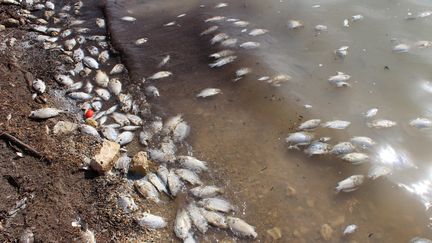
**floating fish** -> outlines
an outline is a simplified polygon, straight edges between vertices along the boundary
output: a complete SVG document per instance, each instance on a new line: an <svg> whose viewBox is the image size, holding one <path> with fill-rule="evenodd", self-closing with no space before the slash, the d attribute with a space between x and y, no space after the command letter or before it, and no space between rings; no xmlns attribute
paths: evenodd
<svg viewBox="0 0 432 243"><path fill-rule="evenodd" d="M376 108L372 108L370 109L365 113L365 117L367 118L371 118L375 116L378 112L378 109Z"/></svg>
<svg viewBox="0 0 432 243"><path fill-rule="evenodd" d="M148 38L139 38L141 39L137 39L135 42L135 45L139 46L145 44L148 40Z"/></svg>
<svg viewBox="0 0 432 243"><path fill-rule="evenodd" d="M337 72L337 75L329 77L328 81L332 84L336 86L337 87L350 87L350 84L346 82L352 77L349 75L345 74L342 72Z"/></svg>
<svg viewBox="0 0 432 243"><path fill-rule="evenodd" d="M229 38L229 36L227 34L223 33L219 33L215 35L210 41L211 44L213 45L224 40Z"/></svg>
<svg viewBox="0 0 432 243"><path fill-rule="evenodd" d="M374 180L382 176L384 176L388 175L392 173L392 169L386 166L380 165L373 165L373 166L369 168L368 177L370 179Z"/></svg>
<svg viewBox="0 0 432 243"><path fill-rule="evenodd" d="M207 166L207 162L199 160L194 157L190 156L178 156L177 158L181 165L181 166L190 170L198 172L205 171L208 169Z"/></svg>
<svg viewBox="0 0 432 243"><path fill-rule="evenodd" d="M207 22L218 22L222 21L226 19L226 17L222 16L215 16L210 18L209 18L204 21Z"/></svg>
<svg viewBox="0 0 432 243"><path fill-rule="evenodd" d="M430 119L424 118L418 118L411 120L409 123L409 125L415 128L420 129L428 129L432 127L432 121Z"/></svg>
<svg viewBox="0 0 432 243"><path fill-rule="evenodd" d="M235 47L237 43L238 39L237 41L237 38L229 38L227 39L223 41L222 41L220 45L223 47Z"/></svg>
<svg viewBox="0 0 432 243"><path fill-rule="evenodd" d="M54 117L59 115L59 114L63 111L55 108L40 108L42 109L35 110L30 113L29 117L35 119L46 119Z"/></svg>
<svg viewBox="0 0 432 243"><path fill-rule="evenodd" d="M296 20L289 20L287 23L288 30L289 29L298 29L303 27L303 25L300 21Z"/></svg>
<svg viewBox="0 0 432 243"><path fill-rule="evenodd" d="M236 27L238 27L243 28L248 26L249 24L249 22L245 21L237 21L232 24Z"/></svg>
<svg viewBox="0 0 432 243"><path fill-rule="evenodd" d="M158 65L159 68L167 64L170 59L170 55L166 55Z"/></svg>
<svg viewBox="0 0 432 243"><path fill-rule="evenodd" d="M259 78L258 77L258 81L266 81L270 79L270 77L268 76L263 76Z"/></svg>
<svg viewBox="0 0 432 243"><path fill-rule="evenodd" d="M432 42L430 41L418 41L414 44L419 48L427 48L432 46Z"/></svg>
<svg viewBox="0 0 432 243"><path fill-rule="evenodd" d="M191 184L192 185L202 185L202 182L199 177L196 173L190 170L186 169L176 169L175 171L178 176L183 180Z"/></svg>
<svg viewBox="0 0 432 243"><path fill-rule="evenodd" d="M96 18L96 25L100 28L105 28L105 20L101 18Z"/></svg>
<svg viewBox="0 0 432 243"><path fill-rule="evenodd" d="M243 237L251 237L255 239L257 237L257 233L255 232L255 228L247 223L243 220L235 217L229 216L228 215L226 220L229 227L234 234Z"/></svg>
<svg viewBox="0 0 432 243"><path fill-rule="evenodd" d="M411 239L410 242L411 243L432 243L432 240L425 238L419 237L415 237Z"/></svg>
<svg viewBox="0 0 432 243"><path fill-rule="evenodd" d="M201 98L205 98L216 95L222 92L221 91L221 90L217 88L207 88L203 90L198 94L197 93L196 97Z"/></svg>
<svg viewBox="0 0 432 243"><path fill-rule="evenodd" d="M343 46L341 47L336 50L335 49L335 54L340 58L344 58L346 55L347 57L348 51L349 46Z"/></svg>
<svg viewBox="0 0 432 243"><path fill-rule="evenodd" d="M311 143L304 151L308 156L319 155L327 154L331 149L331 145L328 144L323 142L317 141L315 141Z"/></svg>
<svg viewBox="0 0 432 243"><path fill-rule="evenodd" d="M156 87L151 85L152 86L147 86L145 89L145 93L147 96L158 97L160 96L159 91Z"/></svg>
<svg viewBox="0 0 432 243"><path fill-rule="evenodd" d="M236 71L236 74L237 78L240 78L250 73L252 70L253 69L249 68L245 67L247 68L241 68Z"/></svg>
<svg viewBox="0 0 432 243"><path fill-rule="evenodd" d="M316 25L314 29L316 29L314 30L320 32L323 31L327 31L328 29L328 27L324 25Z"/></svg>
<svg viewBox="0 0 432 243"><path fill-rule="evenodd" d="M362 175L353 175L339 182L336 187L336 192L351 192L357 190L360 185L363 184L364 180L364 176Z"/></svg>
<svg viewBox="0 0 432 243"><path fill-rule="evenodd" d="M230 50L223 50L221 51L220 51L216 53L211 54L210 57L217 59L224 57L226 57L234 54L234 51Z"/></svg>
<svg viewBox="0 0 432 243"><path fill-rule="evenodd" d="M377 144L376 143L376 142L370 138L368 137L361 136L351 137L351 141L354 145L359 147L363 149L369 148Z"/></svg>
<svg viewBox="0 0 432 243"><path fill-rule="evenodd" d="M214 32L217 30L218 30L219 27L217 26L212 26L208 28L207 29L200 33L200 36L206 35Z"/></svg>
<svg viewBox="0 0 432 243"><path fill-rule="evenodd" d="M282 83L284 83L292 79L292 77L288 75L284 74L278 74L271 79L266 82L275 87L278 87L282 85Z"/></svg>
<svg viewBox="0 0 432 243"><path fill-rule="evenodd" d="M125 70L125 66L122 64L117 64L111 69L110 74L117 74L121 73Z"/></svg>
<svg viewBox="0 0 432 243"><path fill-rule="evenodd" d="M343 24L344 27L349 27L350 25L349 24L349 20L348 19L344 19Z"/></svg>
<svg viewBox="0 0 432 243"><path fill-rule="evenodd" d="M368 161L369 160L369 156L363 153L351 152L353 153L350 153L346 154L341 157L342 159L351 163L354 165L358 165Z"/></svg>
<svg viewBox="0 0 432 243"><path fill-rule="evenodd" d="M172 75L172 73L168 71L160 71L147 78L150 79L155 80L164 78L168 77Z"/></svg>
<svg viewBox="0 0 432 243"><path fill-rule="evenodd" d="M136 18L129 16L125 16L120 19L124 21L131 22L136 21Z"/></svg>
<svg viewBox="0 0 432 243"><path fill-rule="evenodd" d="M176 21L172 21L172 22L167 23L163 25L163 26L167 27L172 26L176 24Z"/></svg>
<svg viewBox="0 0 432 243"><path fill-rule="evenodd" d="M357 225L351 224L353 225L349 225L344 229L343 234L343 235L347 236L345 235L353 234L357 229L358 228Z"/></svg>
<svg viewBox="0 0 432 243"><path fill-rule="evenodd" d="M226 3L219 3L215 5L215 8L223 8L228 6L228 4Z"/></svg>
<svg viewBox="0 0 432 243"><path fill-rule="evenodd" d="M248 49L254 49L259 47L260 45L261 44L257 42L253 42L249 41L250 42L245 42L241 44L240 45L241 48Z"/></svg>
<svg viewBox="0 0 432 243"><path fill-rule="evenodd" d="M323 124L322 127L324 127L328 128L342 130L340 129L345 129L352 123L348 121L338 120L332 120L334 121L329 121Z"/></svg>
<svg viewBox="0 0 432 243"><path fill-rule="evenodd" d="M330 150L330 154L337 155L339 155L351 153L355 150L355 148L353 144L349 142L342 142L332 146L334 147Z"/></svg>
<svg viewBox="0 0 432 243"><path fill-rule="evenodd" d="M309 120L308 120L299 125L298 130L302 131L303 130L311 130L316 128L320 125L321 121L321 119L311 119Z"/></svg>
<svg viewBox="0 0 432 243"><path fill-rule="evenodd" d="M378 128L376 129L385 128L389 128L397 125L397 123L393 121L385 119L377 119L367 123L367 126L371 128Z"/></svg>
<svg viewBox="0 0 432 243"><path fill-rule="evenodd" d="M294 146L302 145L306 145L310 144L314 136L313 135L313 134L305 132L294 132L296 133L291 133L285 140L285 142L291 145L296 145Z"/></svg>
<svg viewBox="0 0 432 243"><path fill-rule="evenodd" d="M406 53L410 50L410 46L406 44L399 44L393 47L393 52L400 53Z"/></svg>
<svg viewBox="0 0 432 243"><path fill-rule="evenodd" d="M249 34L251 36L257 36L265 34L269 32L267 29L254 29L250 31Z"/></svg>
<svg viewBox="0 0 432 243"><path fill-rule="evenodd" d="M163 218L159 216L148 213L143 213L141 214L135 218L135 220L140 226L145 228L148 229L158 229L165 228L167 225L167 223L164 218Z"/></svg>
<svg viewBox="0 0 432 243"><path fill-rule="evenodd" d="M190 189L191 194L198 198L207 198L217 196L218 194L222 194L224 191L223 189L215 186L200 186Z"/></svg>
<svg viewBox="0 0 432 243"><path fill-rule="evenodd" d="M213 63L212 63L208 65L212 68L216 67L220 67L224 65L228 64L234 61L235 59L236 61L237 56L226 56L228 57L224 57L217 60Z"/></svg>

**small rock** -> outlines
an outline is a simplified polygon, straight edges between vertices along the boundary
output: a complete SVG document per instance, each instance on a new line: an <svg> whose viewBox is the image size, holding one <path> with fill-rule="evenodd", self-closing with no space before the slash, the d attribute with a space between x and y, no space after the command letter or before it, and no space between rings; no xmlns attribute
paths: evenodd
<svg viewBox="0 0 432 243"><path fill-rule="evenodd" d="M306 201L307 205L311 208L315 206L315 201L312 199L307 199Z"/></svg>
<svg viewBox="0 0 432 243"><path fill-rule="evenodd" d="M296 229L296 230L293 231L293 236L296 238L301 238L301 236L302 236L300 232Z"/></svg>
<svg viewBox="0 0 432 243"><path fill-rule="evenodd" d="M145 176L149 168L149 162L148 157L146 152L142 151L139 151L132 159L132 163L130 169L131 172L139 174Z"/></svg>
<svg viewBox="0 0 432 243"><path fill-rule="evenodd" d="M281 238L282 237L282 233L280 229L281 228L275 227L274 228L267 230L267 234L271 236L273 240L277 240Z"/></svg>
<svg viewBox="0 0 432 243"><path fill-rule="evenodd" d="M78 125L74 123L66 121L60 121L54 126L53 131L53 133L56 135L65 135L70 134L74 132L78 129Z"/></svg>
<svg viewBox="0 0 432 243"><path fill-rule="evenodd" d="M326 224L322 225L321 228L320 233L324 240L328 241L332 238L333 232L333 230L330 225Z"/></svg>
<svg viewBox="0 0 432 243"><path fill-rule="evenodd" d="M4 31L6 28L5 26L0 24L0 32Z"/></svg>
<svg viewBox="0 0 432 243"><path fill-rule="evenodd" d="M120 148L119 144L108 140L104 140L101 148L98 154L95 155L94 158L90 164L91 168L101 174L103 174L109 171L113 167L114 163L114 159L119 152Z"/></svg>
<svg viewBox="0 0 432 243"><path fill-rule="evenodd" d="M295 188L289 185L288 184L287 189L286 195L289 197L295 197L297 194L297 192Z"/></svg>

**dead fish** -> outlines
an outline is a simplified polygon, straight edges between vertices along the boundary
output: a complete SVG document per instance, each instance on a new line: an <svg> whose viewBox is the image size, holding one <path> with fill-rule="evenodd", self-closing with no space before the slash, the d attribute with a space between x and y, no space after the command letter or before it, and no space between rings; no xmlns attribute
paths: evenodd
<svg viewBox="0 0 432 243"><path fill-rule="evenodd" d="M262 77L258 78L258 81L266 81L270 79L270 77L268 76L260 76Z"/></svg>
<svg viewBox="0 0 432 243"><path fill-rule="evenodd" d="M77 42L80 44L84 44L86 41L85 37L81 35L78 35L76 38Z"/></svg>
<svg viewBox="0 0 432 243"><path fill-rule="evenodd" d="M109 91L115 95L119 95L122 89L122 84L118 78L115 78L111 79L108 83L108 87Z"/></svg>
<svg viewBox="0 0 432 243"><path fill-rule="evenodd" d="M106 116L106 111L103 111L99 112L95 115L94 115L93 119L96 120L100 119L104 116Z"/></svg>
<svg viewBox="0 0 432 243"><path fill-rule="evenodd" d="M102 135L107 139L111 141L115 141L116 140L118 136L118 132L115 128L109 127L104 127L102 130Z"/></svg>
<svg viewBox="0 0 432 243"><path fill-rule="evenodd" d="M121 126L130 125L130 122L127 116L124 114L116 112L113 112L111 117L113 118L115 122L119 124ZM115 108L117 108L116 106Z"/></svg>
<svg viewBox="0 0 432 243"><path fill-rule="evenodd" d="M66 75L60 75L62 74L55 76L56 81L60 84L65 86L69 86L73 84L74 82L70 77Z"/></svg>
<svg viewBox="0 0 432 243"><path fill-rule="evenodd" d="M151 86L147 86L145 89L145 93L147 96L158 97L160 96L159 91L155 86L149 85Z"/></svg>
<svg viewBox="0 0 432 243"><path fill-rule="evenodd" d="M330 154L337 155L339 155L351 153L355 150L355 148L353 144L349 142L342 142L332 146L334 147L330 150Z"/></svg>
<svg viewBox="0 0 432 243"><path fill-rule="evenodd" d="M132 114L128 114L126 115L129 121L133 124L137 126L141 126L143 122L141 118L138 116Z"/></svg>
<svg viewBox="0 0 432 243"><path fill-rule="evenodd" d="M415 237L411 239L410 242L411 243L432 243L432 240L425 238L419 237Z"/></svg>
<svg viewBox="0 0 432 243"><path fill-rule="evenodd" d="M226 19L226 17L222 16L215 16L210 18L209 18L204 21L207 22L218 22L222 21Z"/></svg>
<svg viewBox="0 0 432 243"><path fill-rule="evenodd" d="M109 115L113 113L118 109L118 105L113 105L113 106L106 110L106 115ZM128 121L121 120L125 122L123 125L129 125ZM120 113L118 114L123 115L122 119L123 118L125 118L124 116L125 115ZM117 123L119 121L114 118L114 117L112 118L116 120ZM127 116L126 117L127 119Z"/></svg>
<svg viewBox="0 0 432 243"><path fill-rule="evenodd" d="M155 80L164 78L168 77L172 75L172 73L168 71L160 71L156 73L149 77L148 79Z"/></svg>
<svg viewBox="0 0 432 243"><path fill-rule="evenodd" d="M345 129L352 123L348 121L338 120L332 120L334 121L329 121L323 124L322 127L328 128L342 130L340 129Z"/></svg>
<svg viewBox="0 0 432 243"><path fill-rule="evenodd" d="M200 36L206 35L214 32L217 30L218 30L219 27L217 26L212 26L208 28L207 29L200 33Z"/></svg>
<svg viewBox="0 0 432 243"><path fill-rule="evenodd" d="M275 76L274 77L266 82L275 87L278 87L282 85L282 83L284 83L292 79L292 77L288 75L284 74L280 74Z"/></svg>
<svg viewBox="0 0 432 243"><path fill-rule="evenodd" d="M386 166L380 165L373 165L373 166L369 168L368 177L370 179L374 180L382 176L384 176L388 175L392 173L392 169Z"/></svg>
<svg viewBox="0 0 432 243"><path fill-rule="evenodd" d="M92 99L92 95L89 94L84 92L72 92L68 94L68 97L73 98L71 99L83 101Z"/></svg>
<svg viewBox="0 0 432 243"><path fill-rule="evenodd" d="M141 195L145 198L156 203L159 203L160 201L159 194L156 188L148 181L144 179L140 179L134 183L134 186L139 193Z"/></svg>
<svg viewBox="0 0 432 243"><path fill-rule="evenodd" d="M327 31L328 29L328 27L324 25L316 25L314 29L315 29L315 31L319 32L323 31Z"/></svg>
<svg viewBox="0 0 432 243"><path fill-rule="evenodd" d="M126 213L130 213L137 210L138 208L133 199L130 195L120 195L117 200L117 205Z"/></svg>
<svg viewBox="0 0 432 243"><path fill-rule="evenodd" d="M254 29L250 31L249 34L251 36L257 36L265 34L269 32L267 29Z"/></svg>
<svg viewBox="0 0 432 243"><path fill-rule="evenodd" d="M92 69L99 69L99 64L94 58L86 56L86 57L83 58L83 63L88 67Z"/></svg>
<svg viewBox="0 0 432 243"><path fill-rule="evenodd" d="M175 171L178 176L183 180L191 184L192 185L202 185L202 182L199 177L196 173L190 170L186 169L176 169Z"/></svg>
<svg viewBox="0 0 432 243"><path fill-rule="evenodd" d="M253 69L249 68L245 67L247 68L241 68L236 71L236 74L237 78L240 78L250 73L252 70Z"/></svg>
<svg viewBox="0 0 432 243"><path fill-rule="evenodd" d="M298 130L311 130L316 128L320 125L321 121L321 119L311 119L309 120L308 120L299 125Z"/></svg>
<svg viewBox="0 0 432 243"><path fill-rule="evenodd" d="M174 231L177 237L184 240L185 239L188 237L190 231L192 226L190 217L189 216L185 209L182 208L177 211L177 212L174 224Z"/></svg>
<svg viewBox="0 0 432 243"><path fill-rule="evenodd" d="M334 51L335 54L340 58L344 58L346 55L347 57L349 46L343 46Z"/></svg>
<svg viewBox="0 0 432 243"><path fill-rule="evenodd" d="M105 89L101 88L99 88L95 90L95 93L104 100L107 101L111 98L111 95L109 91Z"/></svg>
<svg viewBox="0 0 432 243"><path fill-rule="evenodd" d="M360 21L364 19L364 16L362 15L354 15L351 17L351 21L353 22Z"/></svg>
<svg viewBox="0 0 432 243"><path fill-rule="evenodd" d="M297 132L293 133L290 133L286 139L285 138L285 142L291 145L297 146L300 145L306 145L310 144L314 136L313 135L313 134L305 132Z"/></svg>
<svg viewBox="0 0 432 243"><path fill-rule="evenodd" d="M427 48L432 46L432 42L430 41L418 41L414 44L419 48Z"/></svg>
<svg viewBox="0 0 432 243"><path fill-rule="evenodd" d="M158 191L162 193L162 192L167 194L168 196L169 194L169 193L167 189L166 184L155 174L151 172L150 172L146 175L148 178L148 179L154 186Z"/></svg>
<svg viewBox="0 0 432 243"><path fill-rule="evenodd" d="M237 21L232 24L236 27L244 28L248 26L249 24L249 22L245 21Z"/></svg>
<svg viewBox="0 0 432 243"><path fill-rule="evenodd" d="M84 34L85 33L89 33L90 31L90 29L88 28L75 28L75 31L78 33ZM85 37L89 40L97 40L93 38L96 38L94 37Z"/></svg>
<svg viewBox="0 0 432 243"><path fill-rule="evenodd" d="M121 18L121 20L129 22L133 22L136 21L136 18L129 16L125 16Z"/></svg>
<svg viewBox="0 0 432 243"><path fill-rule="evenodd" d="M173 140L177 142L181 142L182 141L189 135L190 131L190 126L184 121L182 121L176 126L172 133Z"/></svg>
<svg viewBox="0 0 432 243"><path fill-rule="evenodd" d="M373 108L369 109L365 114L366 119L367 118L371 118L375 116L377 114L378 110L377 108Z"/></svg>
<svg viewBox="0 0 432 243"><path fill-rule="evenodd" d="M158 167L157 174L158 176L163 183L163 184L168 185L168 178L169 172L166 166L165 165L161 165Z"/></svg>
<svg viewBox="0 0 432 243"><path fill-rule="evenodd" d="M236 235L242 237L251 237L255 239L257 237L257 233L255 232L255 228L247 223L243 220L235 217L229 216L228 215L226 220L229 227L232 232Z"/></svg>
<svg viewBox="0 0 432 243"><path fill-rule="evenodd" d="M120 93L117 98L120 105L122 111L125 112L129 112L131 110L134 103L132 97L132 95L128 93L127 94L121 93ZM134 111L137 112L139 111ZM137 109L136 107L135 109Z"/></svg>
<svg viewBox="0 0 432 243"><path fill-rule="evenodd" d="M228 6L228 4L226 3L219 3L215 5L215 8L223 8Z"/></svg>
<svg viewBox="0 0 432 243"><path fill-rule="evenodd" d="M330 76L328 80L329 82L337 87L350 87L350 84L346 82L352 77L349 75L345 74L342 72L337 72L337 75L331 76Z"/></svg>
<svg viewBox="0 0 432 243"><path fill-rule="evenodd" d="M150 141L153 136L153 134L151 132L144 130L140 132L139 136L139 140L142 145L147 146L149 141Z"/></svg>
<svg viewBox="0 0 432 243"><path fill-rule="evenodd" d="M217 88L207 88L203 90L198 94L197 93L196 97L201 98L206 98L212 96L214 96L221 93L221 90Z"/></svg>
<svg viewBox="0 0 432 243"><path fill-rule="evenodd" d="M189 156L178 156L177 158L181 165L183 167L196 172L206 171L208 169L207 164L207 162L200 160L196 159L195 157Z"/></svg>
<svg viewBox="0 0 432 243"><path fill-rule="evenodd" d="M357 229L358 228L357 225L351 224L353 225L349 225L344 229L343 234L345 236L351 234L353 234Z"/></svg>
<svg viewBox="0 0 432 243"><path fill-rule="evenodd" d="M65 38L71 35L72 34L72 30L71 29L67 29L65 30L59 35L63 38Z"/></svg>
<svg viewBox="0 0 432 243"><path fill-rule="evenodd" d="M289 29L298 29L303 27L303 25L300 21L296 20L289 20L287 23L288 30Z"/></svg>
<svg viewBox="0 0 432 243"><path fill-rule="evenodd" d="M135 220L140 226L145 228L148 229L158 229L165 228L167 225L167 223L164 218L163 218L159 216L148 213L143 213L141 214L135 218Z"/></svg>
<svg viewBox="0 0 432 243"><path fill-rule="evenodd" d="M220 51L216 53L211 54L210 57L217 59L221 58L222 57L226 57L231 55L234 54L234 51L230 50L223 50L221 51Z"/></svg>
<svg viewBox="0 0 432 243"><path fill-rule="evenodd" d="M371 139L372 138L361 136L351 137L351 142L355 145L364 149L367 148L371 147L377 144L376 143L376 142Z"/></svg>
<svg viewBox="0 0 432 243"><path fill-rule="evenodd" d="M331 145L328 144L323 142L317 141L315 141L311 143L304 151L308 156L319 155L327 154L331 149Z"/></svg>
<svg viewBox="0 0 432 243"><path fill-rule="evenodd" d="M170 192L172 196L176 196L182 189L184 185L181 181L180 179L174 171L175 170L171 170L168 175L167 180L168 187Z"/></svg>
<svg viewBox="0 0 432 243"><path fill-rule="evenodd" d="M166 55L158 65L159 68L167 64L170 59L170 55Z"/></svg>
<svg viewBox="0 0 432 243"><path fill-rule="evenodd" d="M428 129L432 127L432 121L426 118L418 118L411 120L409 123L409 125L415 128L420 129Z"/></svg>
<svg viewBox="0 0 432 243"><path fill-rule="evenodd" d="M195 203L191 203L186 206L187 213L188 212L191 219L196 228L203 234L204 234L207 232L208 228L208 223L206 219L201 213L200 209L197 207Z"/></svg>
<svg viewBox="0 0 432 243"><path fill-rule="evenodd" d="M141 39L137 39L135 42L135 45L139 46L145 44L148 40L148 38L139 38Z"/></svg>
<svg viewBox="0 0 432 243"><path fill-rule="evenodd" d="M363 184L364 180L364 176L362 175L353 175L339 182L335 188L337 193L342 191L343 192L351 192L357 190L360 185Z"/></svg>
<svg viewBox="0 0 432 243"><path fill-rule="evenodd" d="M250 42L245 42L241 44L240 45L241 48L248 49L254 49L259 47L260 45L260 43L256 42L248 41Z"/></svg>
<svg viewBox="0 0 432 243"><path fill-rule="evenodd" d="M64 44L65 49L69 51L73 49L75 46L77 44L75 39L68 39L70 40L66 40Z"/></svg>
<svg viewBox="0 0 432 243"><path fill-rule="evenodd" d="M30 113L29 117L35 119L46 119L54 117L59 115L59 114L64 111L54 108L40 108L42 109L35 110Z"/></svg>
<svg viewBox="0 0 432 243"><path fill-rule="evenodd" d="M80 48L77 49L73 51L73 55L72 56L75 62L81 62L84 58L85 54L84 56L84 51Z"/></svg>
<svg viewBox="0 0 432 243"><path fill-rule="evenodd" d="M174 21L167 23L163 25L163 26L167 27L175 25L177 23Z"/></svg>
<svg viewBox="0 0 432 243"><path fill-rule="evenodd" d="M198 198L207 198L217 196L218 194L222 194L224 191L223 189L215 186L200 186L190 189L190 191L192 194L194 196Z"/></svg>
<svg viewBox="0 0 432 243"><path fill-rule="evenodd" d="M227 34L223 33L219 33L215 35L210 41L211 44L213 45L224 40L229 38L229 36Z"/></svg>
<svg viewBox="0 0 432 243"><path fill-rule="evenodd" d="M139 129L140 128L142 127L140 126L128 125L130 126L125 126L121 128L121 130L126 131L135 131Z"/></svg>
<svg viewBox="0 0 432 243"><path fill-rule="evenodd" d="M348 19L344 19L343 24L344 27L349 27L350 25L349 24L349 20Z"/></svg>
<svg viewBox="0 0 432 243"><path fill-rule="evenodd" d="M376 129L385 128L389 128L397 125L397 123L393 121L385 119L377 119L367 123L367 126L371 128L378 128Z"/></svg>
<svg viewBox="0 0 432 243"><path fill-rule="evenodd" d="M116 64L112 69L110 72L110 74L118 74L123 72L125 68L126 67L122 64Z"/></svg>
<svg viewBox="0 0 432 243"><path fill-rule="evenodd" d="M181 14L177 16L177 18L181 18L186 16L186 14Z"/></svg>
<svg viewBox="0 0 432 243"><path fill-rule="evenodd" d="M235 47L237 43L238 39L237 41L237 38L229 38L227 39L223 41L222 41L220 45L223 47Z"/></svg>
<svg viewBox="0 0 432 243"><path fill-rule="evenodd" d="M131 142L132 142L132 141L134 137L134 133L133 133L129 131L125 131L121 133L117 138L115 142L119 143L122 146L127 144Z"/></svg>
<svg viewBox="0 0 432 243"><path fill-rule="evenodd" d="M105 63L108 59L109 61L109 53L106 49L105 51L103 51L99 54L98 59L101 63Z"/></svg>
<svg viewBox="0 0 432 243"><path fill-rule="evenodd" d="M105 20L101 18L96 18L96 25L100 28L105 28Z"/></svg>
<svg viewBox="0 0 432 243"><path fill-rule="evenodd" d="M39 79L35 79L32 83L32 87L38 94L42 94L44 93L46 89L46 83Z"/></svg>
<svg viewBox="0 0 432 243"><path fill-rule="evenodd" d="M363 153L351 152L353 153L350 153L346 154L341 157L342 159L351 163L354 165L358 165L368 161L369 160L369 156Z"/></svg>
<svg viewBox="0 0 432 243"><path fill-rule="evenodd" d="M399 53L406 53L410 50L410 46L406 44L399 44L395 46L394 46L392 50L394 51L392 52Z"/></svg>
<svg viewBox="0 0 432 243"><path fill-rule="evenodd" d="M228 64L234 61L235 59L236 61L237 56L226 56L228 57L224 57L217 60L213 63L212 63L208 65L212 68L216 67L220 67L224 65Z"/></svg>
<svg viewBox="0 0 432 243"><path fill-rule="evenodd" d="M90 55L95 56L97 56L99 53L99 51L97 47L93 46L89 46L88 48L87 46L87 49L90 54Z"/></svg>
<svg viewBox="0 0 432 243"><path fill-rule="evenodd" d="M234 210L234 207L227 201L223 199L219 198L207 198L200 200L198 203L198 205L203 207L209 210L215 211L219 211L224 213L228 213L233 210Z"/></svg>
<svg viewBox="0 0 432 243"><path fill-rule="evenodd" d="M97 130L92 126L84 124L81 124L79 127L80 131L85 134L96 137L96 138L100 138L100 136Z"/></svg>
<svg viewBox="0 0 432 243"><path fill-rule="evenodd" d="M108 87L109 82L109 78L107 74L104 71L98 70L96 72L95 80L97 85L104 88Z"/></svg>

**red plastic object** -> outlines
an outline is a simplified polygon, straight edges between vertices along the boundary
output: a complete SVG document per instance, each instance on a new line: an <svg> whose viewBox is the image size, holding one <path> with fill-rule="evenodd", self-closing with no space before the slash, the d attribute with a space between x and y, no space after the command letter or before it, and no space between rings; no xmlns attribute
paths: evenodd
<svg viewBox="0 0 432 243"><path fill-rule="evenodd" d="M87 118L89 118L93 117L94 113L95 112L91 109L88 109L85 114L86 119Z"/></svg>

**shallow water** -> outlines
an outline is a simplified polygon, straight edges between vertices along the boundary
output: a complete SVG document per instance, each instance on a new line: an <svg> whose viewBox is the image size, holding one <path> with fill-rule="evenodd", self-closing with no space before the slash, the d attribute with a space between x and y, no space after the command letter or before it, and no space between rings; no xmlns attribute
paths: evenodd
<svg viewBox="0 0 432 243"><path fill-rule="evenodd" d="M414 15L432 8L429 1L364 1L355 3L344 1L227 1L228 7L215 10L216 1L108 1L107 12L113 42L124 58L134 82L130 87L139 93L149 82L159 88L162 97L149 100L156 113L164 117L181 113L193 128L188 142L193 148L194 155L210 162L212 183L227 187L227 198L238 206L237 215L256 226L261 241L266 241L266 230L276 226L282 228L282 242L311 242L323 241L319 232L322 224L330 224L335 232L331 241L384 242L406 242L414 236L431 237L428 207L432 196L430 158L431 130L418 130L409 126L409 120L419 117L430 117L431 89L429 85L432 48L416 48L414 42L421 40L432 40L431 17L406 21L409 11ZM351 126L346 130L338 131L322 128L315 130L316 137L332 136L331 144L349 140L350 136L369 136L378 142L378 146L368 152L373 159L371 163L385 163L394 170L390 176L365 183L356 192L335 195L334 188L337 182L353 174L367 174L371 164L353 166L333 156L308 157L299 151L287 150L284 139L300 122L312 118L319 118L324 121L336 119L351 121ZM218 45L212 46L209 42L212 35L202 37L198 34L210 26L203 20L217 15L249 21L248 29L265 28L271 32L262 36L252 37L225 21L217 24L222 31L242 41L258 41L262 45L256 50L235 49L238 59L233 63L213 70L207 66L212 60L207 56L220 49ZM398 122L396 127L378 130L367 127L363 112L374 107L379 109L376 118L385 118ZM278 88L256 80L263 75L273 76L279 72L292 76L292 80ZM337 88L329 84L327 79L339 71L351 75L351 87ZM194 98L198 91L208 87L222 88L222 94L205 100ZM155 81L141 81L159 70L168 70L174 73L172 77ZM239 67L251 67L253 72L237 82L232 82ZM343 228L350 224L358 224L358 231L348 238L341 237ZM286 24L291 18L304 22L304 28L289 31ZM345 45L349 46L348 55L342 60L335 57L333 50ZM392 48L399 43L412 45L409 53L393 53ZM213 231L203 238L207 242L225 238L224 233ZM357 14L363 15L364 19L343 27L343 20ZM172 57L168 65L161 69L156 66L167 53ZM317 33L313 27L318 24L328 25L328 31ZM147 37L148 42L138 47L134 45L135 39ZM132 23L119 20L127 14L138 19ZM296 189L296 195L288 195L288 186ZM172 21L177 21L173 26L162 26ZM304 109L305 104L313 105L311 109Z"/></svg>

